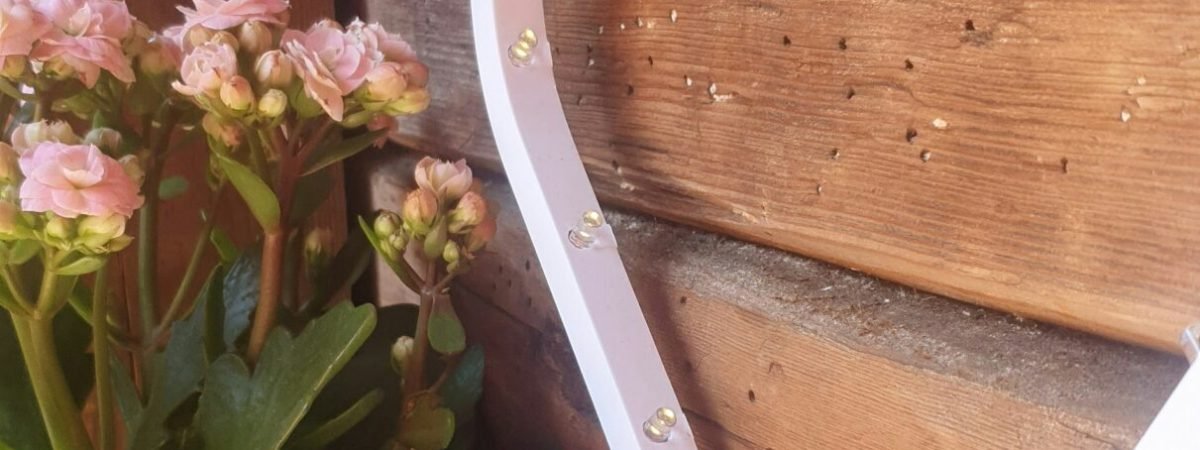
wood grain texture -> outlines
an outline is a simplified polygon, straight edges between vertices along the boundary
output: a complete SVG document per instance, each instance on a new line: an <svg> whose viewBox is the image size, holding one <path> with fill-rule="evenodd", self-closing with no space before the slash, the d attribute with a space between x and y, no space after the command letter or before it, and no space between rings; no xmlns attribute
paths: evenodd
<svg viewBox="0 0 1200 450"><path fill-rule="evenodd" d="M209 159L207 147L202 143L178 150L166 161L165 176L183 176L189 180L191 186L185 195L163 202L160 207L159 234L160 238L158 263L159 269L160 312L168 304L178 285L201 228L199 210L211 204L211 193L204 182L208 167ZM240 245L249 245L261 234L260 227L234 191L228 188L216 212L219 226L231 235ZM330 228L339 242L344 238L346 231L346 214L343 179L341 172L336 170L333 192L311 220L312 225ZM182 22L182 15L175 9L177 5L192 3L186 0L170 1L128 0L128 5L132 14L156 28ZM333 16L333 4L332 0L292 0L292 25L298 27L304 27L320 18ZM136 251L131 250L121 253L117 262L121 267L119 276L112 288L125 292L125 299L136 299L137 279ZM197 290L208 272L208 268L202 268L192 290ZM210 252L203 267L211 267L216 258ZM128 230L137 230L136 223L129 223Z"/></svg>
<svg viewBox="0 0 1200 450"><path fill-rule="evenodd" d="M814 0L737 1L663 0L638 1L547 0L546 16L561 101L595 188L605 202L830 261L941 294L1173 352L1182 326L1200 317L1200 164L1200 126L1200 29L1200 3L1185 0L991 1L966 0L894 2ZM395 139L409 145L498 167L474 63L467 2L388 1L368 0L367 15L409 36L433 72L433 107L401 129Z"/></svg>
<svg viewBox="0 0 1200 450"><path fill-rule="evenodd" d="M668 372L703 449L952 449L1131 448L1187 366L1173 356L952 301L773 249L759 247L634 214L608 211L638 298ZM488 355L482 413L496 448L547 449L604 449L599 426L528 236L507 186L499 181L487 184L488 197L500 212L498 236L454 291L456 305L471 338L484 345Z"/></svg>

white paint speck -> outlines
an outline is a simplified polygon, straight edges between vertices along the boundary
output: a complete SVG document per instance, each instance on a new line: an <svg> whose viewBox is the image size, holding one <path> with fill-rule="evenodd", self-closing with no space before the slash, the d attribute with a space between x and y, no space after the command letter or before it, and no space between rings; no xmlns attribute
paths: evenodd
<svg viewBox="0 0 1200 450"><path fill-rule="evenodd" d="M1120 118L1121 122L1128 122L1132 119L1132 115L1126 108L1122 107L1122 109L1120 113Z"/></svg>
<svg viewBox="0 0 1200 450"><path fill-rule="evenodd" d="M678 17L678 15L677 10L673 9L670 12L670 19L672 23L677 23Z"/></svg>
<svg viewBox="0 0 1200 450"><path fill-rule="evenodd" d="M636 187L629 183L625 181L621 181L619 185L619 187L623 190L631 192L637 189L636 188Z"/></svg>
<svg viewBox="0 0 1200 450"><path fill-rule="evenodd" d="M935 118L932 122L932 126L936 128L937 129L946 129L948 126L948 124L944 119L940 118Z"/></svg>
<svg viewBox="0 0 1200 450"><path fill-rule="evenodd" d="M641 28L645 26L645 23L641 17L637 17L636 20L636 24L638 28Z"/></svg>
<svg viewBox="0 0 1200 450"><path fill-rule="evenodd" d="M605 29L606 28L602 25L601 24L598 28L598 34L603 34Z"/></svg>
<svg viewBox="0 0 1200 450"><path fill-rule="evenodd" d="M826 292L832 290L833 286L827 286L819 290L821 292Z"/></svg>
<svg viewBox="0 0 1200 450"><path fill-rule="evenodd" d="M619 25L619 29L622 31L624 31L626 29L626 25L624 23L620 23Z"/></svg>
<svg viewBox="0 0 1200 450"><path fill-rule="evenodd" d="M711 96L715 96L717 92L717 86L715 82L712 82L708 87L708 92Z"/></svg>
<svg viewBox="0 0 1200 450"><path fill-rule="evenodd" d="M686 86L690 87L693 86L693 81L690 77L690 76L685 75L684 79L685 81Z"/></svg>
<svg viewBox="0 0 1200 450"><path fill-rule="evenodd" d="M1146 78L1143 76L1139 76L1136 80L1137 84L1140 86L1145 86L1147 82Z"/></svg>
<svg viewBox="0 0 1200 450"><path fill-rule="evenodd" d="M595 65L595 61L593 58L589 58L587 62L587 66L590 67L594 66Z"/></svg>

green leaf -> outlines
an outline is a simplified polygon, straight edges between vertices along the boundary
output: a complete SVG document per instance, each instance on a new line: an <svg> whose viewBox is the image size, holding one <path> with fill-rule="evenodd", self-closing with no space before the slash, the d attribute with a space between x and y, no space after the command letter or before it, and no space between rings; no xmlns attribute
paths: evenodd
<svg viewBox="0 0 1200 450"><path fill-rule="evenodd" d="M428 327L428 334L430 346L439 353L450 355L462 352L465 348L465 330L449 304L449 298L439 298L430 317Z"/></svg>
<svg viewBox="0 0 1200 450"><path fill-rule="evenodd" d="M399 439L404 446L418 450L441 450L446 448L453 438L455 426L455 417L452 411L447 408L436 406L437 400L435 394L423 393L413 400L414 404L411 412L403 418Z"/></svg>
<svg viewBox="0 0 1200 450"><path fill-rule="evenodd" d="M208 362L206 355L206 344L207 316L209 309L205 303L220 302L220 298L212 296L210 292L219 291L214 285L218 279L219 271L214 270L201 290L197 305L188 316L173 324L170 338L164 351L155 356L154 372L149 375L152 389L143 408L136 416L137 421L127 422L129 433L129 449L159 449L174 438L171 423L174 413L199 391Z"/></svg>
<svg viewBox="0 0 1200 450"><path fill-rule="evenodd" d="M235 354L226 354L217 359L209 369L204 393L200 399L196 422L199 434L207 448L227 450L267 450L280 448L311 405L317 394L346 363L367 338L375 325L374 307L370 305L354 307L347 304L332 309L325 315L313 321L295 338L284 329L277 328L271 332L253 374L242 359Z"/></svg>
<svg viewBox="0 0 1200 450"><path fill-rule="evenodd" d="M415 271L405 262L394 261L389 258L383 257L382 259L397 276L401 280L404 285L414 292L420 292L419 284L416 280ZM371 226L363 217L359 216L358 219L359 225L368 241L375 250L377 252L381 254L380 243Z"/></svg>
<svg viewBox="0 0 1200 450"><path fill-rule="evenodd" d="M70 276L81 275L93 272L97 270L104 265L105 259L95 256L85 256L59 267L54 271L59 275L65 275Z"/></svg>
<svg viewBox="0 0 1200 450"><path fill-rule="evenodd" d="M453 411L458 421L464 423L473 419L479 401L482 395L485 360L483 348L479 345L471 345L463 354L454 370L444 383L439 391L442 398L442 404Z"/></svg>
<svg viewBox="0 0 1200 450"><path fill-rule="evenodd" d="M318 427L296 438L289 441L286 447L290 450L316 450L323 449L363 420L382 402L385 393L380 389L374 389L357 401L342 413Z"/></svg>
<svg viewBox="0 0 1200 450"><path fill-rule="evenodd" d="M39 252L42 248L41 243L35 240L30 239L15 241L9 250L9 258L8 263L11 265L20 265L25 263Z"/></svg>
<svg viewBox="0 0 1200 450"><path fill-rule="evenodd" d="M204 347L207 361L210 363L228 350L225 339L226 316L225 312L226 308L224 297L224 289L225 271L221 265L214 268L199 296L198 301L203 300L203 305L205 317ZM222 280L222 284L217 284L214 280Z"/></svg>
<svg viewBox="0 0 1200 450"><path fill-rule="evenodd" d="M304 175L309 175L354 155L362 151L372 144L375 140L385 135L388 130L377 130L364 133L341 141L333 145L316 150L304 163Z"/></svg>
<svg viewBox="0 0 1200 450"><path fill-rule="evenodd" d="M288 219L290 224L299 225L321 206L333 190L333 178L329 170L323 170L303 177L298 181Z"/></svg>
<svg viewBox="0 0 1200 450"><path fill-rule="evenodd" d="M213 245L217 252L220 260L223 265L228 265L233 263L239 255L240 252L236 245L226 232L219 228L214 227L209 237L210 241Z"/></svg>
<svg viewBox="0 0 1200 450"><path fill-rule="evenodd" d="M273 229L279 226L281 216L279 201L270 187L257 175L247 167L228 157L216 152L220 166L246 203L252 213L263 229Z"/></svg>
<svg viewBox="0 0 1200 450"><path fill-rule="evenodd" d="M13 323L7 311L0 310L0 382L0 445L6 445L15 449L49 449L50 445L34 395L21 351L13 327ZM91 337L89 326L73 314L60 314L54 319L55 339L60 362L76 402L81 402L92 388L92 360L87 350Z"/></svg>
<svg viewBox="0 0 1200 450"><path fill-rule="evenodd" d="M186 178L179 176L171 176L161 181L158 187L158 195L161 200L168 200L183 195L189 189L189 184Z"/></svg>
<svg viewBox="0 0 1200 450"><path fill-rule="evenodd" d="M245 250L230 267L224 278L222 295L224 302L223 341L227 351L234 351L237 341L249 326L251 314L256 307L259 295L259 275L261 271L260 247L256 246Z"/></svg>

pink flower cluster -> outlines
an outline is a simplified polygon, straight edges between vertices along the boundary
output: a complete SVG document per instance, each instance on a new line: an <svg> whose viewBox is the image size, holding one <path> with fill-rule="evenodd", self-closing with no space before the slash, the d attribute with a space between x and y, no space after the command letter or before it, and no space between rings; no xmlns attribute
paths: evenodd
<svg viewBox="0 0 1200 450"><path fill-rule="evenodd" d="M135 79L130 60L123 47L133 34L135 20L130 14L124 2L116 0L0 0L0 58L28 58L64 75L69 74L79 77L89 88L95 84L103 69L121 81L131 82Z"/></svg>
<svg viewBox="0 0 1200 450"><path fill-rule="evenodd" d="M20 168L25 177L19 192L22 210L32 212L50 212L65 218L75 218L82 215L99 217L120 216L128 219L143 202L137 184L127 173L119 162L101 152L96 146L88 144L73 145L50 141L39 144L22 155L19 160Z"/></svg>

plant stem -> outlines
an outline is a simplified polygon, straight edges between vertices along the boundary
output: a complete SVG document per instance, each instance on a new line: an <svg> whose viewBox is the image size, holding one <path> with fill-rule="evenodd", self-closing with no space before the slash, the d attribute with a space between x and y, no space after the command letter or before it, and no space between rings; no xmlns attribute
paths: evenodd
<svg viewBox="0 0 1200 450"><path fill-rule="evenodd" d="M208 209L209 213L207 219L198 235L183 276L169 306L162 319L155 329L152 338L155 346L174 321L178 320L186 297L198 271L199 265L208 246L210 236L215 226L217 207L224 191L225 184L221 183L215 190Z"/></svg>
<svg viewBox="0 0 1200 450"><path fill-rule="evenodd" d="M12 315L14 326L34 391L52 446L56 450L77 450L90 449L91 445L76 405L69 388L59 360L53 332L53 314L33 316L27 319ZM37 304L44 305L56 303L58 279L51 271L45 271Z"/></svg>
<svg viewBox="0 0 1200 450"><path fill-rule="evenodd" d="M98 419L97 441L99 450L111 450L115 448L114 405L114 397L110 369L110 354L109 327L107 321L109 297L108 292L108 271L107 263L95 273L92 312L93 349Z"/></svg>
<svg viewBox="0 0 1200 450"><path fill-rule="evenodd" d="M171 109L169 105L164 105L158 114L160 120L158 132L154 134L153 129L143 130L144 135L154 135L151 145L149 151L143 159L145 178L142 191L145 202L139 212L138 255L138 300L142 345L142 352L136 356L143 374L152 372L153 358L148 357L157 344L153 338L158 319L156 314L157 282L157 247L158 211L159 201L158 190L162 174L161 162L159 156L164 153L173 133L178 117ZM150 377L142 376L142 393L151 392Z"/></svg>
<svg viewBox="0 0 1200 450"><path fill-rule="evenodd" d="M268 336L275 324L278 312L282 275L283 254L286 244L286 233L281 225L276 228L266 232L263 243L260 278L260 296L256 309L246 356L247 360L252 364L256 362L264 347Z"/></svg>
<svg viewBox="0 0 1200 450"><path fill-rule="evenodd" d="M414 347L404 379L402 390L405 401L411 399L413 394L421 390L424 379L424 368L429 347L428 336L428 325L431 314L436 293L433 288L436 284L437 264L433 261L428 261L425 279L425 285L420 294L420 302L414 340Z"/></svg>

